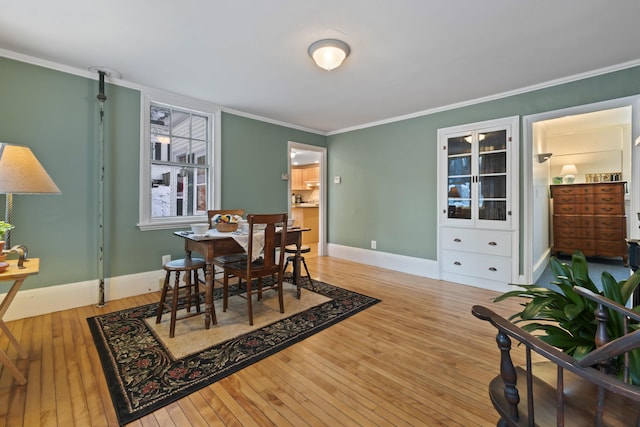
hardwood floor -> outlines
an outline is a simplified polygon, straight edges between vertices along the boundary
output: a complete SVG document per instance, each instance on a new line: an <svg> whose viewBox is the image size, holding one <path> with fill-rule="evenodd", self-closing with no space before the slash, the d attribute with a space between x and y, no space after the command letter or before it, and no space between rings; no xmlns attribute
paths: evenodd
<svg viewBox="0 0 640 427"><path fill-rule="evenodd" d="M495 292L410 275L327 257L306 256L313 278L382 299L381 303L128 425L133 426L283 426L362 425L495 426L497 417L488 398L487 387L490 379L497 374L499 356L495 341L495 329L469 314L473 304L489 305L499 313L510 314L517 310L516 302L491 304ZM117 421L99 359L85 319L90 316L157 301L160 294L155 293L109 302L105 308L90 306L9 322L9 326L30 355L29 360L18 360L17 365L29 381L25 386L17 386L7 369L2 369L0 376L0 426L115 426ZM0 347L7 351L9 341L2 335ZM8 348L10 360L17 360L15 349ZM515 363L523 363L522 355L516 350Z"/></svg>

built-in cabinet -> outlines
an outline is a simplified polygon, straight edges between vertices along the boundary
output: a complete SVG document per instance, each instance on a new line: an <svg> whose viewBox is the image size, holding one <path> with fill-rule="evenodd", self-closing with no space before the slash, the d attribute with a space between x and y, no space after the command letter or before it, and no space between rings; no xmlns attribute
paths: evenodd
<svg viewBox="0 0 640 427"><path fill-rule="evenodd" d="M319 181L319 165L305 165L307 166L293 167L291 169L291 190L307 190L313 187L318 185Z"/></svg>
<svg viewBox="0 0 640 427"><path fill-rule="evenodd" d="M556 255L560 253L571 254L576 250L580 250L587 256L622 257L626 266L627 262L626 221L624 198L626 187L626 182L604 182L598 183L552 185L551 190L553 213L553 253Z"/></svg>
<svg viewBox="0 0 640 427"><path fill-rule="evenodd" d="M518 168L518 117L512 117L439 130L438 137L440 154L438 164L439 190L438 195L440 239L439 244L439 262L442 279L451 281L502 290L517 277L518 250L515 229L516 223Z"/></svg>

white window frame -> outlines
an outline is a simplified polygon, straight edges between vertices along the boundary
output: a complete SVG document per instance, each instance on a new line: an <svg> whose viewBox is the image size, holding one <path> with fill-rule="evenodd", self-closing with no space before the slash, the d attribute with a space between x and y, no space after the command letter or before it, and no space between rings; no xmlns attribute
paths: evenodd
<svg viewBox="0 0 640 427"><path fill-rule="evenodd" d="M209 169L208 180L207 209L215 209L220 207L221 173L221 108L214 104L192 98L155 90L147 90L141 94L140 123L141 121L140 148L139 203L139 221L137 225L141 231L163 229L182 228L194 222L202 222L207 220L206 212L201 215L161 218L151 218L151 160L149 143L150 139L150 109L151 103L162 104L208 116L210 129L211 141L208 148Z"/></svg>

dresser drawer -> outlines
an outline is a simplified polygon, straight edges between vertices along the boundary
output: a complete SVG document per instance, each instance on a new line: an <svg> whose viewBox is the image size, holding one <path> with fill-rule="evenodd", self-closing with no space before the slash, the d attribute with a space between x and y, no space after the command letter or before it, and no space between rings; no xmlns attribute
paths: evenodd
<svg viewBox="0 0 640 427"><path fill-rule="evenodd" d="M554 215L553 220L554 229L557 228L577 228L583 226L582 221L583 217L575 215Z"/></svg>
<svg viewBox="0 0 640 427"><path fill-rule="evenodd" d="M600 216L590 217L590 220L593 224L593 228L600 228L617 229L624 230L626 227L626 217L622 216L614 217Z"/></svg>
<svg viewBox="0 0 640 427"><path fill-rule="evenodd" d="M618 183L604 184L597 184L592 186L594 194L624 194L625 188L625 182L616 182Z"/></svg>
<svg viewBox="0 0 640 427"><path fill-rule="evenodd" d="M594 215L624 215L624 204L593 204L592 207L592 211Z"/></svg>
<svg viewBox="0 0 640 427"><path fill-rule="evenodd" d="M511 242L512 233L494 230L484 230L443 227L441 230L442 248L458 251L471 252L477 252L483 254L505 256L512 256L512 246Z"/></svg>
<svg viewBox="0 0 640 427"><path fill-rule="evenodd" d="M578 206L582 206L582 205L575 204L555 203L554 201L553 210L554 215L578 214L579 212Z"/></svg>
<svg viewBox="0 0 640 427"><path fill-rule="evenodd" d="M605 228L601 229L595 229L595 239L601 241L612 241L621 243L625 243L625 230L619 229L608 229Z"/></svg>
<svg viewBox="0 0 640 427"><path fill-rule="evenodd" d="M511 258L505 257L471 253L448 250L442 250L442 270L451 273L503 282L511 282Z"/></svg>
<svg viewBox="0 0 640 427"><path fill-rule="evenodd" d="M573 184L569 185L553 185L551 188L551 193L553 198L564 195L580 195L593 194L593 186L574 185Z"/></svg>
<svg viewBox="0 0 640 427"><path fill-rule="evenodd" d="M563 237L559 237L554 240L554 250L556 251L560 250L564 252L572 252L579 249L586 253L587 251L592 252L595 247L595 240L589 239Z"/></svg>
<svg viewBox="0 0 640 427"><path fill-rule="evenodd" d="M565 204L582 204L586 203L589 204L594 202L595 198L593 194L585 194L587 195L580 194L574 195L576 194L563 194L553 198L554 205ZM602 197L612 197L614 196L608 195L602 195Z"/></svg>

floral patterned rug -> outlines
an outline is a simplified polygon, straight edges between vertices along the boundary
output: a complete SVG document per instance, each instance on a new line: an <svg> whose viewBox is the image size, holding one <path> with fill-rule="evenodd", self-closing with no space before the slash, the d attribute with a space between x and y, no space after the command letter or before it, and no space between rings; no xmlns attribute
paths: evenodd
<svg viewBox="0 0 640 427"><path fill-rule="evenodd" d="M158 307L156 303L89 318L87 320L98 351L120 425L127 424L241 369L304 339L377 303L379 300L316 280L313 289L307 288L302 292L316 292L329 298L329 301L184 357L174 358L162 341L150 328L145 319L154 316ZM214 299L220 298L221 289L215 289ZM238 289L231 289L231 293L243 292Z"/></svg>

